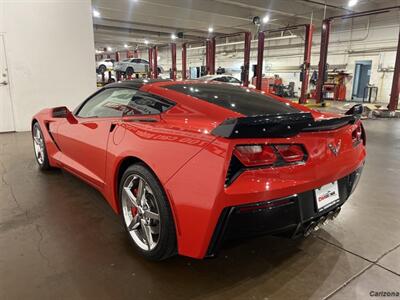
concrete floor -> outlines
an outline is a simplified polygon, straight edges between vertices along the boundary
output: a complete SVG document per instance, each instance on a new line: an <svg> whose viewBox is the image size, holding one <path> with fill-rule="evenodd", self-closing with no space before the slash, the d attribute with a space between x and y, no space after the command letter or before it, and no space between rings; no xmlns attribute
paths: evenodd
<svg viewBox="0 0 400 300"><path fill-rule="evenodd" d="M96 191L67 173L59 171L44 173L38 171L35 162L29 133L7 134L0 135L0 262L0 299L233 299L368 299L370 291L400 291L400 120L366 120L368 139L368 161L358 189L335 221L305 240L295 241L271 237L258 238L227 246L221 252L219 258L200 261L178 257L159 263L148 262L136 255L129 245L119 219Z"/></svg>

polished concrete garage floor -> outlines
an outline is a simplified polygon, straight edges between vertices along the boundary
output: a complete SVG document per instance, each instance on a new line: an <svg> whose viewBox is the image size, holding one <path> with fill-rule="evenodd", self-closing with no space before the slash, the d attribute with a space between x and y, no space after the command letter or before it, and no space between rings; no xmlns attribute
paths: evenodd
<svg viewBox="0 0 400 300"><path fill-rule="evenodd" d="M322 299L369 299L371 291L400 291L400 121L390 120L369 120L365 122L368 136L368 161L358 189L335 222L329 224L317 233L303 241L295 241L271 237L258 238L226 246L217 258L200 261L178 257L159 263L148 262L136 255L129 245L119 219L96 191L67 173L59 171L44 173L38 171L35 162L29 133L0 134L0 286L0 299Z"/></svg>

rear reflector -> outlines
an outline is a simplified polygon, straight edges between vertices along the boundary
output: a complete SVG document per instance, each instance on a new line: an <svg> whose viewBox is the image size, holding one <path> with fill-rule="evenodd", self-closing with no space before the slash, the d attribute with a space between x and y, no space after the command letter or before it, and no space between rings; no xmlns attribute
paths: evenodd
<svg viewBox="0 0 400 300"><path fill-rule="evenodd" d="M254 166L267 165L271 165L275 163L277 159L274 149L270 146L266 145L244 145L235 147L234 153L239 160L246 166Z"/></svg>
<svg viewBox="0 0 400 300"><path fill-rule="evenodd" d="M284 160L286 162L290 162L288 163L303 161L304 159L305 154L301 146L299 145L275 145L275 146L277 150Z"/></svg>

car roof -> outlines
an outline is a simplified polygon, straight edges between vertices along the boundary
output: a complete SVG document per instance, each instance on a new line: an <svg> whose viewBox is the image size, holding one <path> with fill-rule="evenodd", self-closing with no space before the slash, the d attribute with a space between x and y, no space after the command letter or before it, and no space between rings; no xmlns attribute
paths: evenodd
<svg viewBox="0 0 400 300"><path fill-rule="evenodd" d="M143 86L147 84L150 84L164 82L173 82L172 80L168 79L135 79L131 80L121 81L115 83L111 83L104 86L105 89L112 88L128 88L139 89Z"/></svg>
<svg viewBox="0 0 400 300"><path fill-rule="evenodd" d="M217 78L226 77L235 77L229 74L219 74L217 75L206 75L198 78L198 80L212 80Z"/></svg>

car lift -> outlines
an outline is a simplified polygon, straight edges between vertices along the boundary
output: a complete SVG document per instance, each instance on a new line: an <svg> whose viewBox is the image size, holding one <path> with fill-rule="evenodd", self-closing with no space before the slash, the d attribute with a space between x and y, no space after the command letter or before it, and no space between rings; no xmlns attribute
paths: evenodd
<svg viewBox="0 0 400 300"><path fill-rule="evenodd" d="M307 101L307 95L309 79L310 67L311 56L312 42L313 33L314 29L314 25L310 24L299 24L301 25L290 26L277 29L270 30L260 31L258 35L258 53L257 57L256 80L256 89L261 90L262 88L263 61L264 59L264 51L265 35L289 30L293 30L304 27L305 29L305 37L304 58L304 62L302 68L303 75L302 78L301 95L299 99L299 103L305 104Z"/></svg>
<svg viewBox="0 0 400 300"><path fill-rule="evenodd" d="M223 35L219 36L215 36L208 42L209 46L208 50L209 58L210 74L215 74L216 47L216 39L220 39L239 36L242 35L244 36L244 56L243 67L241 73L241 81L243 82L243 86L247 87L249 84L250 57L251 45L251 32L245 31L247 32L241 32L230 34Z"/></svg>
<svg viewBox="0 0 400 300"><path fill-rule="evenodd" d="M207 74L209 74L210 68L210 64L209 66L210 61L209 56L210 40L208 39L204 42L205 41L198 41L186 42L182 44L182 80L187 80L188 76L187 75L187 51L188 45L193 45L200 44L204 45L205 42L206 51L206 64Z"/></svg>
<svg viewBox="0 0 400 300"><path fill-rule="evenodd" d="M228 35L215 36L211 38L206 39L206 41L188 43L190 42L183 43L182 48L182 80L187 80L187 46L200 43L205 44L206 54L206 75L215 75L216 47L216 40L223 38L234 37L244 35L244 61L242 73L241 77L243 82L243 85L247 87L249 84L250 55L251 43L251 32L237 32L239 33L227 34Z"/></svg>
<svg viewBox="0 0 400 300"><path fill-rule="evenodd" d="M154 79L158 78L159 73L158 72L158 49L163 46L165 45L160 45L162 46L155 46L148 48L148 54L149 66L148 77L152 79ZM171 67L170 74L170 79L175 80L176 80L177 71L176 62L176 43L170 43L171 51L172 69Z"/></svg>
<svg viewBox="0 0 400 300"><path fill-rule="evenodd" d="M331 26L333 20L339 19L343 20L386 13L400 8L400 6L394 6L396 7L391 7L367 11L350 14L331 17L323 20L321 34L321 38L320 59L318 69L318 78L316 90L316 103L322 105L324 104L323 93L323 86L325 82L325 75L320 74L326 74L327 68L327 61L329 41ZM389 111L395 111L398 105L400 88L400 35L399 37L399 44L398 44L396 60L392 88L390 100L388 107Z"/></svg>

